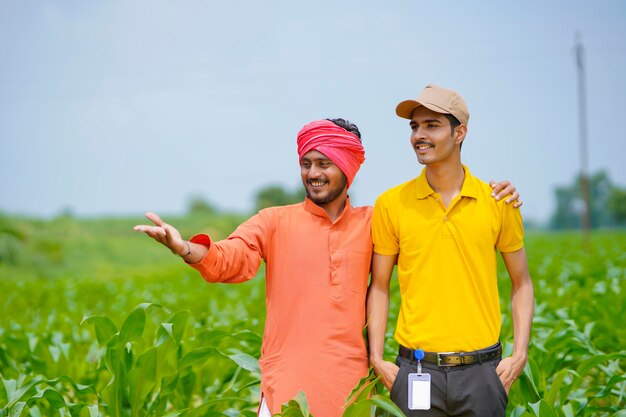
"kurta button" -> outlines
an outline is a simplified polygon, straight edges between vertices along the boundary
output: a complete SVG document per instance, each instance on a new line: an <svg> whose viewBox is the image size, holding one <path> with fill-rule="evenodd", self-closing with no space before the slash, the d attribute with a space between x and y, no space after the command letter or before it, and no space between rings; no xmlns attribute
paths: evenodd
<svg viewBox="0 0 626 417"><path fill-rule="evenodd" d="M447 221L448 217L446 216L444 216L443 220L446 221Z"/></svg>

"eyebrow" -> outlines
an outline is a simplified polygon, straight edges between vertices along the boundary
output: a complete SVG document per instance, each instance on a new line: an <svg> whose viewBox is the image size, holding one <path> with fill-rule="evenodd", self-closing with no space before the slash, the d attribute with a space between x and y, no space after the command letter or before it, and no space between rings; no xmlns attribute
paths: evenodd
<svg viewBox="0 0 626 417"><path fill-rule="evenodd" d="M421 120L420 124L425 123L442 123L442 121L438 119L429 119L425 120ZM418 124L416 121L412 120L409 123L410 126L413 126Z"/></svg>

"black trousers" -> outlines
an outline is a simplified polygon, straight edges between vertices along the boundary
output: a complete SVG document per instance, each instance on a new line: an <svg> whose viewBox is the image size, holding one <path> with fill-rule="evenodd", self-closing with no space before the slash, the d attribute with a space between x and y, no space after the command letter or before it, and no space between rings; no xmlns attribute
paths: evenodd
<svg viewBox="0 0 626 417"><path fill-rule="evenodd" d="M417 365L416 361L397 356L396 363L400 368L391 390L391 398L408 417L438 416L472 417L504 417L508 399L505 389L496 372L496 367L500 360L496 359L477 364L448 367L422 363L422 373L431 373L431 410L408 410L408 374L417 372Z"/></svg>

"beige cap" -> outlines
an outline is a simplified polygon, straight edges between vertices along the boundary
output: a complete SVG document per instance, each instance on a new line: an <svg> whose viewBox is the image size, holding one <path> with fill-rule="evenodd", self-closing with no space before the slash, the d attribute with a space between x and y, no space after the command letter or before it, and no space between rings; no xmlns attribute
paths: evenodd
<svg viewBox="0 0 626 417"><path fill-rule="evenodd" d="M421 105L431 110L439 113L450 114L454 116L462 123L467 125L469 118L469 113L466 104L461 96L454 91L431 84L429 84L424 89L416 100L406 100L399 103L396 108L396 114L402 118L411 119L414 110Z"/></svg>

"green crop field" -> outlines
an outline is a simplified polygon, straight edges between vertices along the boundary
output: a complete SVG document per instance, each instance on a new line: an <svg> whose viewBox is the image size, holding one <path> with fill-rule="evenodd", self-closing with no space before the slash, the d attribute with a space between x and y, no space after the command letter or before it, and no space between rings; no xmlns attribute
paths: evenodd
<svg viewBox="0 0 626 417"><path fill-rule="evenodd" d="M130 229L142 219L106 219L78 220L62 217L48 221L4 217L0 218L0 416L114 416L255 416L259 395L258 359L265 316L263 268L253 281L239 285L211 285L165 249ZM626 231L603 231L593 233L591 247L584 248L577 233L528 232L526 245L537 297L529 365L510 393L508 414L512 416L626 416ZM344 416L368 416L372 407L378 415L398 415L373 375L362 383ZM166 220L180 227L185 236L202 231L220 239L234 229L243 216L214 214ZM500 268L500 287L504 318L502 341L509 352L512 347L512 327L508 306L510 287L504 268ZM392 360L397 348L391 336L399 303L395 280L386 354ZM307 416L306 399L301 395L284 408L284 416Z"/></svg>

